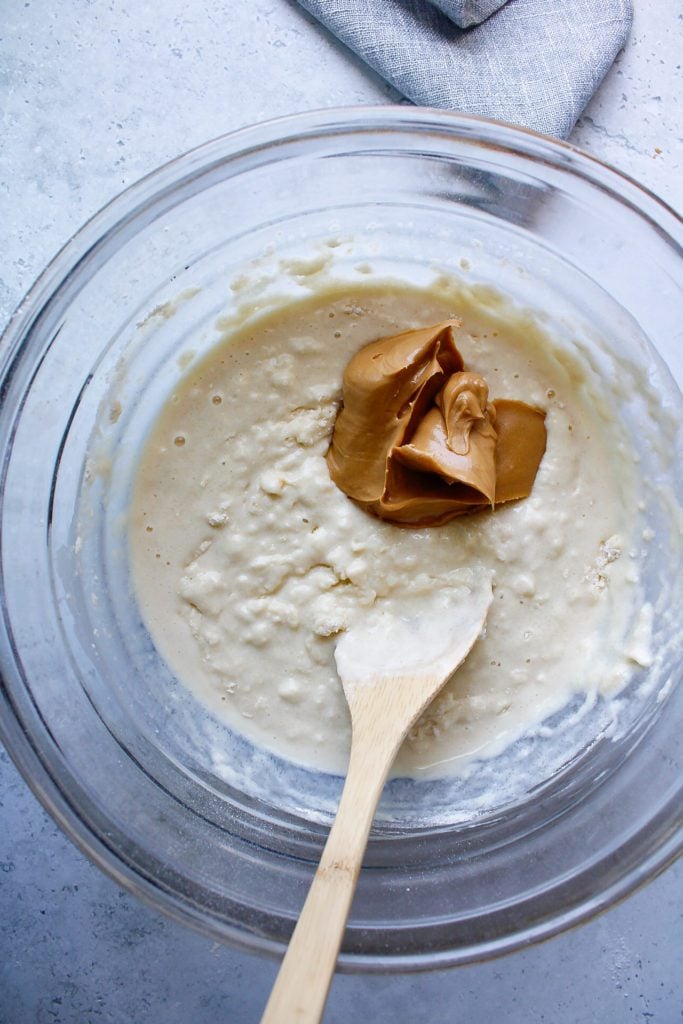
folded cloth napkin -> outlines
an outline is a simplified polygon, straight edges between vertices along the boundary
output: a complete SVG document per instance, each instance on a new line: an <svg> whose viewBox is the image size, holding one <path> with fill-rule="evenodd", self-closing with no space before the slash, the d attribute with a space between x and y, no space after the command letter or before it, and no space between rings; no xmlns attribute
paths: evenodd
<svg viewBox="0 0 683 1024"><path fill-rule="evenodd" d="M502 6L507 0L430 0L434 5L438 7L457 25L462 28L468 28L483 21Z"/></svg>
<svg viewBox="0 0 683 1024"><path fill-rule="evenodd" d="M632 19L631 0L502 0L298 0L314 16L407 98L420 105L448 108L505 121L566 138L628 36Z"/></svg>

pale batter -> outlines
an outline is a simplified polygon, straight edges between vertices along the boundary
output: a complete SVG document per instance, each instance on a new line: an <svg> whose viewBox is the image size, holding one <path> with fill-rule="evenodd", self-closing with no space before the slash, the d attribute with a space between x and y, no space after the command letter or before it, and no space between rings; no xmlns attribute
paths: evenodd
<svg viewBox="0 0 683 1024"><path fill-rule="evenodd" d="M647 644L629 639L640 600L638 564L629 547L638 512L634 466L605 382L591 379L577 359L558 347L529 314L513 310L496 294L458 289L423 291L370 283L345 290L331 286L236 330L189 372L163 410L141 458L130 523L131 565L139 606L159 650L181 680L218 715L262 745L292 760L326 770L345 771L349 744L348 714L334 664L335 639L374 606L399 612L438 589L463 588L474 575L492 579L494 596L484 636L403 745L395 771L409 774L454 772L473 755L491 756L563 706L578 692L610 693L624 684L636 662L647 660ZM357 349L377 338L452 318L463 320L454 336L467 366L487 378L492 398L510 396L545 410L548 443L530 498L435 527L401 528L373 517L348 499L331 480L325 458L339 404L343 369Z"/></svg>

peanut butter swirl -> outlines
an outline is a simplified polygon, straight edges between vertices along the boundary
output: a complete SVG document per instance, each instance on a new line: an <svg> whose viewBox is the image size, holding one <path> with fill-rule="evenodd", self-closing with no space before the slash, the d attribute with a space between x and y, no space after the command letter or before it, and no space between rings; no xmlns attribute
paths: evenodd
<svg viewBox="0 0 683 1024"><path fill-rule="evenodd" d="M375 516L406 526L441 525L453 517L529 496L546 446L545 412L522 402L506 399L489 402L487 383L481 375L466 370L454 340L453 329L460 321L450 320L433 326L409 331L371 343L359 351L347 365L343 380L343 403L337 417L327 461L332 480L353 500Z"/></svg>

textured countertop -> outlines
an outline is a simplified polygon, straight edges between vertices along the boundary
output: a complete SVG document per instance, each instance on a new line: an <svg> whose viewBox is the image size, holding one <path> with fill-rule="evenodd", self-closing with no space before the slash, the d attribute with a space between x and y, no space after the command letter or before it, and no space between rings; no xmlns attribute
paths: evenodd
<svg viewBox="0 0 683 1024"><path fill-rule="evenodd" d="M257 120L317 107L399 101L399 97L289 0L162 0L4 0L0 29L1 146L0 151L0 328L42 267L83 221L120 190L160 164L207 139ZM139 904L96 870L57 830L0 749L0 1024L208 1024L258 1021L277 965L207 940ZM655 1022L665 1024L683 1021L683 863L679 862L620 906L572 932L494 962L416 976L336 977L325 1021L346 1022L359 1012L374 1022L552 1024ZM636 1L636 17L630 41L577 126L571 141L638 179L676 208L683 208L683 112L681 106L683 27L680 0Z"/></svg>

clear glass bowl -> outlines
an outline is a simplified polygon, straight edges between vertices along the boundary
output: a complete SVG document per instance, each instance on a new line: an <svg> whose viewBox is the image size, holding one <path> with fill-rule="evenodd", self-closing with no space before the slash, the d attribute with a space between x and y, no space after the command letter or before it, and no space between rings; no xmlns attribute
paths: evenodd
<svg viewBox="0 0 683 1024"><path fill-rule="evenodd" d="M131 595L126 555L125 514L139 444L188 357L217 338L216 319L239 314L246 274L262 299L279 294L278 260L310 260L322 241L338 243L337 269L352 286L368 261L381 272L418 283L441 271L491 283L565 327L597 374L623 374L621 413L644 468L643 525L655 534L644 567L644 587L655 608L656 664L638 674L615 706L566 714L563 746L542 737L478 769L481 775L505 772L514 782L503 801L475 814L476 778L460 784L392 782L368 850L342 952L340 965L357 970L407 970L484 958L551 934L609 905L668 864L681 847L681 566L680 521L683 352L680 267L681 223L673 212L635 183L568 145L492 122L429 110L383 107L317 112L261 125L218 139L170 163L125 192L84 227L47 269L14 315L2 342L0 432L2 452L2 681L0 735L30 785L59 824L112 878L153 905L214 935L260 951L279 952L287 940L319 856L342 780L305 771L263 754L203 713L160 663ZM525 776L516 770L540 749L544 757ZM666 413L655 423L652 402Z"/></svg>

